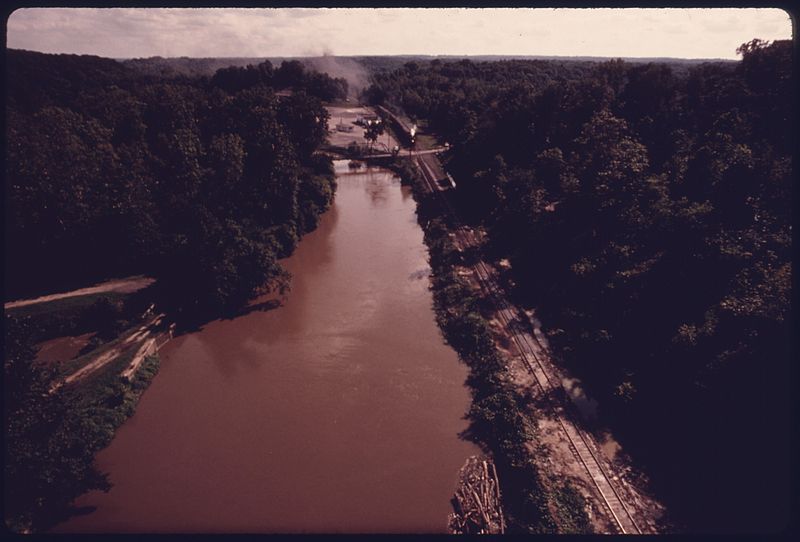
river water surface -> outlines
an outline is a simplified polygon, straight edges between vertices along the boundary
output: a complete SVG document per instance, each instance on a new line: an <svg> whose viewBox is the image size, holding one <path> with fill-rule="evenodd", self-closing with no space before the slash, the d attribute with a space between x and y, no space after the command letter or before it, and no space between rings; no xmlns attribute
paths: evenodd
<svg viewBox="0 0 800 542"><path fill-rule="evenodd" d="M75 504L96 509L60 525L60 532L444 532L459 468L477 448L457 435L467 427L463 417L469 405L465 368L443 340L434 319L423 235L415 220L415 204L408 189L384 169L346 175L346 165L338 161L339 185L334 205L322 218L318 229L304 237L294 255L282 262L293 275L292 288L282 307L209 323L200 331L177 337L161 350L162 369L140 401L135 415L122 426L110 446L98 454L98 463L114 485L109 493L91 492Z"/></svg>

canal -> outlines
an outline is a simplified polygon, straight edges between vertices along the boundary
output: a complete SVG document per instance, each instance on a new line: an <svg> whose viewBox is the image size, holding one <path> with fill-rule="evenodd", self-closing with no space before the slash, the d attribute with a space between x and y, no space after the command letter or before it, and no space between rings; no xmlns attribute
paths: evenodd
<svg viewBox="0 0 800 542"><path fill-rule="evenodd" d="M335 202L314 231L304 237L294 254L282 263L293 275L290 292L281 307L254 310L238 318L211 322L198 331L177 337L161 350L162 369L142 398L134 416L121 427L111 445L97 455L99 467L111 477L112 491L88 493L75 503L88 511L54 529L63 532L209 532L444 533L459 467L478 448L458 436L465 428L470 396L464 382L468 373L441 335L434 318L423 235L415 219L415 203L410 192L390 171L372 169L351 174L345 162L337 162L338 186Z"/></svg>

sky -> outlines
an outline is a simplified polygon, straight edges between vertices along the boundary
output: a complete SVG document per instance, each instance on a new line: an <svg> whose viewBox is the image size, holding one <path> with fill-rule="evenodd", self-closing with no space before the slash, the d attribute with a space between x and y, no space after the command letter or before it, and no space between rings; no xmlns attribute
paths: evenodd
<svg viewBox="0 0 800 542"><path fill-rule="evenodd" d="M25 8L13 12L7 21L7 47L50 53L91 54L110 58L173 57L270 57L336 55L516 55L703 58L737 59L736 47L757 37L764 40L792 39L792 25L788 13L778 9L683 9L443 8L279 8L275 9L187 8Z"/></svg>

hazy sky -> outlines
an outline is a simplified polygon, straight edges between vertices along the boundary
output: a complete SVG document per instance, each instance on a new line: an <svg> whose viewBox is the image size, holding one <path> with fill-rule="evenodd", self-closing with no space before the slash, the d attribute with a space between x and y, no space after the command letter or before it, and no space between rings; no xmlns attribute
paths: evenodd
<svg viewBox="0 0 800 542"><path fill-rule="evenodd" d="M435 9L418 8L344 9L312 8L246 9L83 8L26 8L12 12L7 25L7 47L53 53L91 54L115 58L160 56L221 57L311 56L329 53L340 55L418 54L465 55L491 54L709 58L737 58L735 48L754 38L769 40L792 38L791 20L786 12L776 9L602 9L459 8Z"/></svg>

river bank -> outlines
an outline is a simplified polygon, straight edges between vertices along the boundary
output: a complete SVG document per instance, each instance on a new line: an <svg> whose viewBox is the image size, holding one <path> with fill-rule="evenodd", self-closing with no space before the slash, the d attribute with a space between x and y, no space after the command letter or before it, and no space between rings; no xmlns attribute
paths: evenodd
<svg viewBox="0 0 800 542"><path fill-rule="evenodd" d="M489 451L497 466L504 512L508 521L507 533L584 533L593 531L585 500L570 484L556 479L541 469L534 457L546 455L538 443L540 437L536 423L526 405L531 399L521 395L508 374L508 361L496 347L489 325L482 315L483 296L456 267L464 264L464 255L455 245L449 232L446 214L442 213L414 167L405 162L396 169L412 188L417 204L417 218L425 233L432 271L432 286L438 323L446 338L470 371L468 382L473 397L469 415L471 436Z"/></svg>
<svg viewBox="0 0 800 542"><path fill-rule="evenodd" d="M431 248L432 262L437 244L446 256L440 269L451 278L445 280L446 288L455 285L456 292L444 309L472 295L471 308L463 321L470 326L467 343L475 342L474 337L484 336L493 353L502 357L502 367L494 372L518 398L514 408L520 409L534 430L530 435L523 454L539 473L545 473L542 492L558 528L571 533L575 524L561 512L582 508L591 521L591 529L596 532L659 532L663 527L664 508L646 490L643 474L632 466L609 433L590 419L583 418L587 400L578 383L550 362L546 338L540 334L538 321L528 313L515 314L499 292L504 288L495 277L503 272L483 260L483 232L461 227L450 204L432 194L438 191L429 171L426 180L412 164L404 163L398 167L409 179L419 197L419 216L427 235L433 231ZM525 529L537 531L548 525L532 525ZM473 355L468 347L461 357ZM479 393L484 391L480 385L474 390ZM590 424L599 432L593 435Z"/></svg>
<svg viewBox="0 0 800 542"><path fill-rule="evenodd" d="M160 373L140 402L135 416L119 430L113 443L98 455L98 464L109 473L114 486L109 493L93 492L80 500L79 505L97 509L58 527L60 532L301 532L444 533L460 465L479 448L460 436L468 427L463 419L470 398L463 384L467 374L452 349L442 342L432 309L426 249L414 215L415 205L410 190L386 170L371 169L339 177L336 200L315 231L305 235L293 255L281 262L292 275L291 292L281 304L210 322L164 346ZM346 162L337 162L336 169L349 173ZM268 299L256 299L254 306L265 305Z"/></svg>
<svg viewBox="0 0 800 542"><path fill-rule="evenodd" d="M538 492L546 514L530 509L521 515L522 525L515 525L515 513L509 509L509 530L575 532L576 527L597 532L657 532L664 508L632 481L632 475L641 475L623 459L611 436L606 433L593 435L580 414L585 399L576 381L571 381L549 362L537 322L530 314L516 315L498 292L497 271L484 261L482 233L459 225L454 208L436 195L433 180L424 179L412 164L404 163L400 168L413 186L419 201L420 224L424 225L435 276L442 281L442 292L452 290L443 303L440 316L446 326L456 328L455 346L468 364L492 372L492 378L473 386L475 396L503 392L517 398L505 403L522 414L515 424L528 430L521 437L517 428L507 429L521 444L517 449L509 448L506 434L494 435L497 423L489 427L487 442L500 440L498 468L503 483L503 457L512 456L516 464L527 462L532 466L525 489L516 488L520 498L512 498L512 507L527 500L531 492ZM474 353L477 345L499 359L488 364ZM526 337L524 329L532 329L535 336ZM515 484L521 477L513 475ZM459 348L459 341L468 346ZM461 310L452 310L461 304Z"/></svg>

